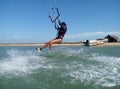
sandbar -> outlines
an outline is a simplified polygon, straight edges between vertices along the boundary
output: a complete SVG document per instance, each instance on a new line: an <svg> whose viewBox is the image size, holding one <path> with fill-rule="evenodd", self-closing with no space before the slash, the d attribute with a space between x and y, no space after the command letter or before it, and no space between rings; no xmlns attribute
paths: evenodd
<svg viewBox="0 0 120 89"><path fill-rule="evenodd" d="M1 43L0 46L41 46L45 44L43 43L3 43L5 44ZM54 44L53 46L84 46L84 44L82 43L62 43L58 44ZM95 46L120 46L120 42L113 42L109 43L105 43L94 45Z"/></svg>

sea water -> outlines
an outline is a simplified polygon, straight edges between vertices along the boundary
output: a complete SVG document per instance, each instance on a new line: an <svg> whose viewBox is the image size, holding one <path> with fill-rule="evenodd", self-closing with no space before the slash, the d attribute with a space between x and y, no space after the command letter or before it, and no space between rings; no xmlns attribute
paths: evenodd
<svg viewBox="0 0 120 89"><path fill-rule="evenodd" d="M99 47L93 46L94 47L74 46L66 47L62 46L64 47L53 47L52 52L49 54L48 48L41 51L43 52L37 52L34 47L0 47L0 89L119 89L120 85L120 46Z"/></svg>

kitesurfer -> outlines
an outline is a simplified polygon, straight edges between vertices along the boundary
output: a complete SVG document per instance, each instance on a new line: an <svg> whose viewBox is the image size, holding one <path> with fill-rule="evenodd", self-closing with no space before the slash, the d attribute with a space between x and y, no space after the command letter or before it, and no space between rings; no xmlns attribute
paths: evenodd
<svg viewBox="0 0 120 89"><path fill-rule="evenodd" d="M58 25L55 20L55 28L57 30L57 34L56 38L53 39L44 44L41 48L36 48L36 50L41 50L47 47L48 46L49 46L49 50L51 50L53 45L53 44L57 44L61 43L66 33L67 29L67 24L65 22L61 22L59 19L58 22L59 23Z"/></svg>

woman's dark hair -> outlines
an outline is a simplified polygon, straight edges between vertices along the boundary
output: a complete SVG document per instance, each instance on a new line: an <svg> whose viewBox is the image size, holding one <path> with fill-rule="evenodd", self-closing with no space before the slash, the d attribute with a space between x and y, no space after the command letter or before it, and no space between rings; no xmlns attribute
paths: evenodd
<svg viewBox="0 0 120 89"><path fill-rule="evenodd" d="M66 26L66 23L64 22L61 23L62 26Z"/></svg>

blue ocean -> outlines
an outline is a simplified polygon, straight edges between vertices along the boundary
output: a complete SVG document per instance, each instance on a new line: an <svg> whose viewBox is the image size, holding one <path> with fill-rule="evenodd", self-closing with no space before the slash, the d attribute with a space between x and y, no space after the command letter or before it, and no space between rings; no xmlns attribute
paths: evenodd
<svg viewBox="0 0 120 89"><path fill-rule="evenodd" d="M53 48L50 54L48 48L45 49L41 51L43 52L38 52L34 49L37 47L6 47L2 46L1 48L0 46L0 89L120 89L120 46L101 46L103 47L95 46L88 47L82 46L69 46L53 47Z"/></svg>

